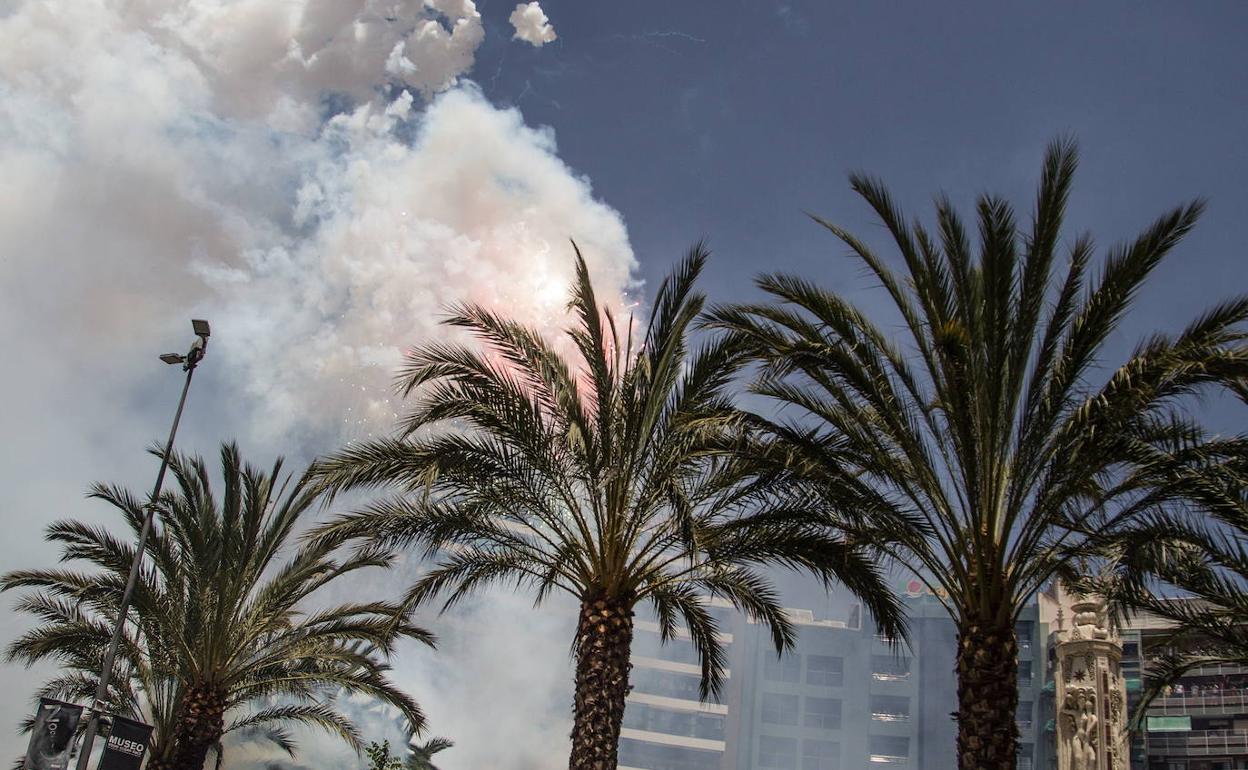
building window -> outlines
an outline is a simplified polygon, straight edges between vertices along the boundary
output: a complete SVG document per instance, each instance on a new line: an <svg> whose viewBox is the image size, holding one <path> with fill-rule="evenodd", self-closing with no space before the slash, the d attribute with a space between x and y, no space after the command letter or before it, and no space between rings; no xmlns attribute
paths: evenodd
<svg viewBox="0 0 1248 770"><path fill-rule="evenodd" d="M809 655L806 659L806 680L807 685L828 686L842 686L844 679L844 661L842 657L818 655Z"/></svg>
<svg viewBox="0 0 1248 770"><path fill-rule="evenodd" d="M622 718L622 726L627 728L646 729L645 724L645 717L648 710L646 707L635 704L626 704L625 711Z"/></svg>
<svg viewBox="0 0 1248 770"><path fill-rule="evenodd" d="M1030 661L1020 661L1018 673L1018 682L1021 687L1029 687L1032 683L1032 666Z"/></svg>
<svg viewBox="0 0 1248 770"><path fill-rule="evenodd" d="M1016 721L1020 730L1029 730L1032 726L1032 720L1033 706L1031 701L1020 701L1016 713Z"/></svg>
<svg viewBox="0 0 1248 770"><path fill-rule="evenodd" d="M802 741L802 757L801 770L839 770L840 745L836 742L808 739Z"/></svg>
<svg viewBox="0 0 1248 770"><path fill-rule="evenodd" d="M898 764L903 763L909 758L909 737L901 736L888 736L870 735L869 740L869 758L872 763L886 764L893 763Z"/></svg>
<svg viewBox="0 0 1248 770"><path fill-rule="evenodd" d="M694 721L694 715L689 713L672 712L654 708L649 709L651 717L650 724L653 731L675 735L688 736L693 735Z"/></svg>
<svg viewBox="0 0 1248 770"><path fill-rule="evenodd" d="M842 701L837 699L814 697L805 697L804 726L825 729L840 729L842 716Z"/></svg>
<svg viewBox="0 0 1248 770"><path fill-rule="evenodd" d="M870 700L871 715L873 720L885 722L904 722L910 720L910 698L902 696L871 695Z"/></svg>
<svg viewBox="0 0 1248 770"><path fill-rule="evenodd" d="M626 707L623 720L623 726L653 732L690 737L695 736L695 715L687 712L675 712L638 703L629 703Z"/></svg>
<svg viewBox="0 0 1248 770"><path fill-rule="evenodd" d="M696 718L694 734L696 738L715 740L724 740L724 719L721 715L705 714L699 714Z"/></svg>
<svg viewBox="0 0 1248 770"><path fill-rule="evenodd" d="M699 659L696 649L690 640L681 638L670 639L667 643L663 643L658 634L647 632L640 632L635 635L631 650L634 655L688 664L699 664Z"/></svg>
<svg viewBox="0 0 1248 770"><path fill-rule="evenodd" d="M794 695L767 693L762 696L762 722L767 724L784 725L798 725L798 696Z"/></svg>
<svg viewBox="0 0 1248 770"><path fill-rule="evenodd" d="M700 676L639 667L632 670L631 681L635 692L694 701L700 700ZM707 702L722 703L721 699L717 696L712 695Z"/></svg>
<svg viewBox="0 0 1248 770"><path fill-rule="evenodd" d="M1016 634L1017 638L1020 642L1024 640L1031 641L1033 637L1033 621L1019 621L1016 625Z"/></svg>
<svg viewBox="0 0 1248 770"><path fill-rule="evenodd" d="M790 683L799 683L801 679L801 655L789 654L778 657L768 654L765 661L764 670L764 676L767 681Z"/></svg>
<svg viewBox="0 0 1248 770"><path fill-rule="evenodd" d="M1032 621L1021 621L1016 624L1016 638L1018 646L1018 650L1020 654L1029 654L1032 648L1034 629L1034 625Z"/></svg>
<svg viewBox="0 0 1248 770"><path fill-rule="evenodd" d="M627 705L623 717L623 726L640 730L680 736L716 740L724 740L724 719L722 715L708 714L696 714L685 712L675 712L634 702Z"/></svg>
<svg viewBox="0 0 1248 770"><path fill-rule="evenodd" d="M622 738L619 747L619 760L621 765L637 767L661 767L673 770L720 770L722 752L706 751L683 747L667 746Z"/></svg>
<svg viewBox="0 0 1248 770"><path fill-rule="evenodd" d="M763 770L797 770L797 740L792 738L784 738L764 735L760 737L758 767Z"/></svg>
<svg viewBox="0 0 1248 770"><path fill-rule="evenodd" d="M908 679L910 675L910 658L891 655L872 655L872 675L874 679L881 681L899 681Z"/></svg>

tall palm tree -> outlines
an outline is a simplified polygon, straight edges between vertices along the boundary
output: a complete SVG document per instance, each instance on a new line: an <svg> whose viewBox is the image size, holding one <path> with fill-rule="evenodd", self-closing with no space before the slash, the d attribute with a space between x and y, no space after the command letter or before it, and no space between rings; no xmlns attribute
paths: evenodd
<svg viewBox="0 0 1248 770"><path fill-rule="evenodd" d="M295 747L285 725L304 724L329 730L359 749L356 726L333 706L333 692L362 693L397 707L415 731L424 725L419 705L388 681L386 658L405 637L432 645L431 634L413 625L397 605L377 600L327 605L324 590L352 572L390 564L387 553L363 550L339 559L324 542L295 547L291 540L301 515L319 501L306 475L290 484L279 459L267 473L244 464L234 444L220 449L224 488L219 499L211 489L208 470L201 459L176 455L169 464L178 488L161 496L109 693L109 711L152 723L154 730L149 769L198 770L226 732L254 728L289 752ZM0 578L0 590L28 589L17 606L40 623L8 646L7 658L30 664L42 660L56 661L63 672L45 684L40 694L72 700L90 700L96 688L99 668L135 552L128 539L76 520L52 523L46 538L62 546L62 561L83 561L94 570L46 569L14 571ZM96 485L90 494L120 510L133 538L143 526L145 503L117 486Z"/></svg>
<svg viewBox="0 0 1248 770"><path fill-rule="evenodd" d="M368 441L321 462L318 476L330 488L390 487L398 493L326 525L320 533L334 543L353 538L383 548L414 546L441 560L410 587L403 604L417 605L445 593L444 609L491 583L532 588L539 602L558 589L575 597L581 608L574 642L575 694L570 768L614 768L627 691L635 605L652 604L665 642L684 624L701 660L703 697L720 690L725 657L705 598L718 595L769 628L777 651L790 646L795 634L762 567L779 564L842 582L859 595L886 630L903 633L900 608L866 549L847 543L821 510L795 508L725 453L743 423L726 393L738 357L728 345L715 341L690 351L690 329L705 301L693 288L708 254L699 244L661 285L648 323L637 336L598 304L585 262L578 251L571 303L576 323L567 331L573 355L562 356L553 340L477 305L458 307L446 323L474 334L481 347L438 342L411 350L399 377L402 394L416 396L399 438Z"/></svg>
<svg viewBox="0 0 1248 770"><path fill-rule="evenodd" d="M1223 454L1209 458L1200 468L1175 467L1171 482L1188 487L1191 497L1200 500L1208 516L1203 518L1146 515L1107 539L1104 570L1085 578L1079 587L1108 597L1111 608L1121 617L1143 612L1169 622L1173 628L1160 646L1167 650L1148 661L1146 686L1133 720L1138 724L1152 700L1168 686L1198 667L1220 664L1248 666L1248 536L1248 435L1223 441Z"/></svg>
<svg viewBox="0 0 1248 770"><path fill-rule="evenodd" d="M1021 229L1008 202L988 195L977 200L977 244L947 198L936 200L936 232L908 223L881 184L858 174L850 185L874 210L895 242L903 267L899 272L853 233L814 216L848 247L892 300L885 326L839 295L791 275L768 275L757 281L772 302L714 310L708 322L749 345L761 367L752 390L787 408L785 419L761 420L785 453L768 452L759 461L786 465L822 491L831 506L855 506L882 521L918 517L925 527L889 527L886 549L941 595L958 628L958 762L963 770L1014 767L1016 746L1017 671L1015 621L1026 600L1088 546L1087 532L1111 532L1136 516L1180 505L1186 493L1166 481L1173 467L1195 465L1225 450L1224 442L1202 436L1183 408L1187 399L1206 387L1242 383L1248 364L1242 325L1248 314L1248 298L1217 305L1174 337L1155 335L1142 342L1117 370L1103 370L1106 344L1146 279L1197 221L1201 202L1184 205L1159 218L1133 242L1111 250L1097 278L1089 275L1094 248L1088 235L1073 240L1065 269L1055 269L1064 211L1078 156L1073 141L1058 141L1049 146L1030 227Z"/></svg>

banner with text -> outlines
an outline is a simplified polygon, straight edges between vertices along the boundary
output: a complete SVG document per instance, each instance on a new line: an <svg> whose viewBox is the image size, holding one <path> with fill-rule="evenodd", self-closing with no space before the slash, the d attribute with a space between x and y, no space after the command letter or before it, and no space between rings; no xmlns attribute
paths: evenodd
<svg viewBox="0 0 1248 770"><path fill-rule="evenodd" d="M33 723L29 745L21 767L25 770L66 770L73 747L73 737L83 712L83 707L47 698L40 698L39 706Z"/></svg>
<svg viewBox="0 0 1248 770"><path fill-rule="evenodd" d="M148 742L153 728L145 724L115 716L110 718L112 722L112 727L97 770L139 770L148 747Z"/></svg>

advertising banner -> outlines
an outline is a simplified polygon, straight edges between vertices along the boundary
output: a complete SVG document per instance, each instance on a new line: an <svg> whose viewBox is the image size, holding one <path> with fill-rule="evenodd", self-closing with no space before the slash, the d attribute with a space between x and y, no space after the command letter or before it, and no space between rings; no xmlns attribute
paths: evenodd
<svg viewBox="0 0 1248 770"><path fill-rule="evenodd" d="M69 765L75 731L82 716L83 707L46 698L41 698L35 718L27 751L22 764L22 770L65 770Z"/></svg>
<svg viewBox="0 0 1248 770"><path fill-rule="evenodd" d="M112 727L105 745L97 770L139 770L147 750L150 736L153 728L148 725L119 717L111 717Z"/></svg>

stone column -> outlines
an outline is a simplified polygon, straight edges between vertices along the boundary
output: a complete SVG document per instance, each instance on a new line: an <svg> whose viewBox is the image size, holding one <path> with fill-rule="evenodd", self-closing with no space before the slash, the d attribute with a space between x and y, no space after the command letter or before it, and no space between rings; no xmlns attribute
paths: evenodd
<svg viewBox="0 0 1248 770"><path fill-rule="evenodd" d="M1121 671L1122 644L1118 632L1106 623L1103 603L1094 598L1068 595L1062 592L1057 627L1051 634L1051 643L1055 651L1056 747L1059 770L1128 770L1129 736L1126 727L1126 687Z"/></svg>

